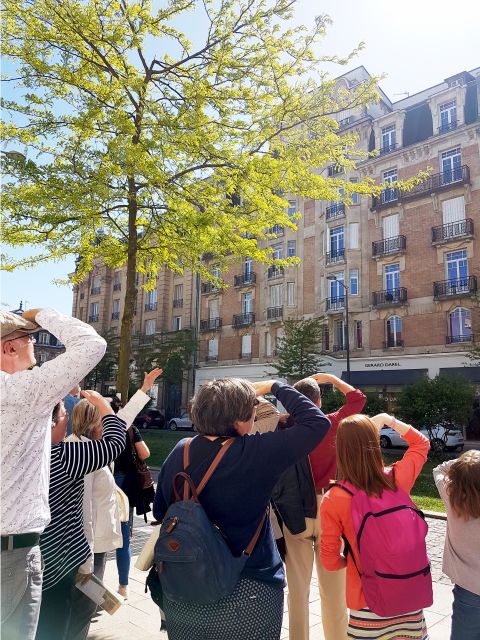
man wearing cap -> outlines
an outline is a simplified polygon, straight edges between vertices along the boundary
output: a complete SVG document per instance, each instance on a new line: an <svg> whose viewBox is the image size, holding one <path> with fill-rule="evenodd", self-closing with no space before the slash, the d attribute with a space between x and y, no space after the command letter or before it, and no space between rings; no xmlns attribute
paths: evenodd
<svg viewBox="0 0 480 640"><path fill-rule="evenodd" d="M10 640L34 640L41 601L42 577L42 562L38 542L39 536L51 519L48 502L50 456L51 416L53 407L62 398L95 366L104 355L106 343L92 327L76 319L65 316L52 309L33 309L20 315L0 310L1 338L0 392L1 396L1 478L2 482L1 507L1 637ZM65 344L65 353L37 368L33 347L35 340L33 335L42 326Z"/></svg>

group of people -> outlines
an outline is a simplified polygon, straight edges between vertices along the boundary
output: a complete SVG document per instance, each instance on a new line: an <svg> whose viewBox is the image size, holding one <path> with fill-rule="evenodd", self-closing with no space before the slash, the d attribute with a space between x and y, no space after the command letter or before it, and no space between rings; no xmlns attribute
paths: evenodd
<svg viewBox="0 0 480 640"><path fill-rule="evenodd" d="M325 639L372 638L379 640L428 639L423 608L431 603L431 581L427 559L419 571L409 570L411 563L424 561L416 546L406 560L403 575L397 571L402 558L384 558L397 538L418 541L427 528L408 495L426 460L430 441L412 426L384 413L371 417L362 414L366 399L362 392L331 374L318 373L291 386L273 379L254 383L234 378L214 380L200 387L188 407L198 436L178 442L160 469L152 514L160 523L178 494L172 486L188 459L188 475L196 487L225 445L229 444L200 496L201 504L211 522L219 529L233 556L241 556L254 540L234 590L211 604L164 597L162 606L170 640L276 640L280 639L286 580L287 584L290 640L306 640L309 636L309 591L314 561L318 577ZM22 316L1 311L1 461L2 483L1 516L1 633L6 640L86 639L95 605L76 587L93 574L102 579L107 552L116 549L120 593L127 598L133 509L139 503L134 460L148 459L149 449L131 422L149 399L147 393L161 372L159 368L145 375L144 384L124 407L116 398L109 402L94 390L79 393L78 384L104 355L105 341L88 325L50 309L25 311ZM434 469L435 480L449 517L443 569L455 583L451 640L480 640L480 451L471 451ZM35 368L32 334L41 326L50 331L66 345L64 354ZM403 457L392 466L383 465L378 433L385 423L397 431L409 445ZM346 398L339 411L326 415L322 412L320 386L332 383ZM271 393L287 411L282 415L264 397ZM383 528L376 526L385 512L399 518ZM416 587L407 595L395 587L406 580ZM370 512L359 521L366 504ZM264 515L271 504L270 517Z"/></svg>

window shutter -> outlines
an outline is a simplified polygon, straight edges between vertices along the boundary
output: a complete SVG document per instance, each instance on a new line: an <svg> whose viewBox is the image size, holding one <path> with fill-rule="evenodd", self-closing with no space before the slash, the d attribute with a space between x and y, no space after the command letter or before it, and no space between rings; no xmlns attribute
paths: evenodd
<svg viewBox="0 0 480 640"><path fill-rule="evenodd" d="M349 226L349 245L350 249L358 249L359 247L359 223L350 223Z"/></svg>
<svg viewBox="0 0 480 640"><path fill-rule="evenodd" d="M443 224L447 224L463 220L465 219L465 206L464 195L456 198L450 199L442 202Z"/></svg>
<svg viewBox="0 0 480 640"><path fill-rule="evenodd" d="M242 354L250 354L251 352L251 335L250 334L242 336L242 346L241 350Z"/></svg>
<svg viewBox="0 0 480 640"><path fill-rule="evenodd" d="M218 299L214 299L209 302L209 319L219 318L219 303Z"/></svg>
<svg viewBox="0 0 480 640"><path fill-rule="evenodd" d="M393 215L387 216L383 218L383 237L384 239L396 237L399 235L399 214L395 214Z"/></svg>

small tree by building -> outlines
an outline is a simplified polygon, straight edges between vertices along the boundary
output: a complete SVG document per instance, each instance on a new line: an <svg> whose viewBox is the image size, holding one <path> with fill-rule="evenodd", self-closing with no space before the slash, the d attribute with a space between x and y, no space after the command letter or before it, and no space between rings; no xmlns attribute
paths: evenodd
<svg viewBox="0 0 480 640"><path fill-rule="evenodd" d="M277 347L277 362L271 364L276 369L279 376L286 379L290 382L294 382L319 371L323 364L321 356L324 339L325 326L323 317L307 319L293 319L284 321L284 336L280 340Z"/></svg>

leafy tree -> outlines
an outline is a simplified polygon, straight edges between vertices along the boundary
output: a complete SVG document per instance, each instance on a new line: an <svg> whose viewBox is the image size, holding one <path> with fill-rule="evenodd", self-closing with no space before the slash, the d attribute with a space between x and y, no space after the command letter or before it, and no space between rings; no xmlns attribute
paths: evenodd
<svg viewBox="0 0 480 640"><path fill-rule="evenodd" d="M103 387L105 383L115 378L118 362L119 339L110 328L102 334L107 343L107 346L105 354L101 361L91 370L84 380L84 384L86 388L96 389L99 384L103 393Z"/></svg>
<svg viewBox="0 0 480 640"><path fill-rule="evenodd" d="M147 287L153 287L159 268L181 271L179 264L210 277L200 256L213 252L223 263L242 255L271 264L275 262L265 241L273 224L295 228L295 219L289 219L283 192L316 199L337 199L342 188L348 205L352 192L379 193L367 177L354 185L338 176L328 178L314 169L329 163L350 169L363 154L355 151L356 134L340 134L333 114L373 102L377 96L374 79L349 90L338 90L320 69L323 61L345 64L352 58L316 57L313 47L325 33L328 17L319 17L311 29L290 26L295 0L167 0L155 9L151 0L3 0L2 53L13 73L5 80L13 90L2 102L6 117L1 131L8 150L3 153L3 240L9 246L35 245L40 253L24 260L4 259L4 268L12 269L70 255L80 255L73 281L81 282L99 257L112 268L127 265L126 297L120 336L118 387L125 399L128 387L131 333L136 292L135 271L149 274ZM192 41L177 29L190 11L195 31Z"/></svg>
<svg viewBox="0 0 480 640"><path fill-rule="evenodd" d="M307 319L292 319L284 321L284 337L280 339L277 349L277 362L272 362L272 367L276 369L279 376L293 382L297 381L319 371L322 365L321 354L325 327L323 317Z"/></svg>
<svg viewBox="0 0 480 640"><path fill-rule="evenodd" d="M462 377L453 377L445 375L439 375L432 379L425 377L414 384L405 386L397 397L395 409L399 417L407 423L411 423L418 428L425 427L429 429L438 424L466 425L471 412L474 396L473 386Z"/></svg>
<svg viewBox="0 0 480 640"><path fill-rule="evenodd" d="M345 402L345 395L329 385L322 393L322 410L326 413L330 413L338 410ZM362 412L367 415L372 416L386 411L386 404L385 400L374 393L364 393L367 397L367 401Z"/></svg>

